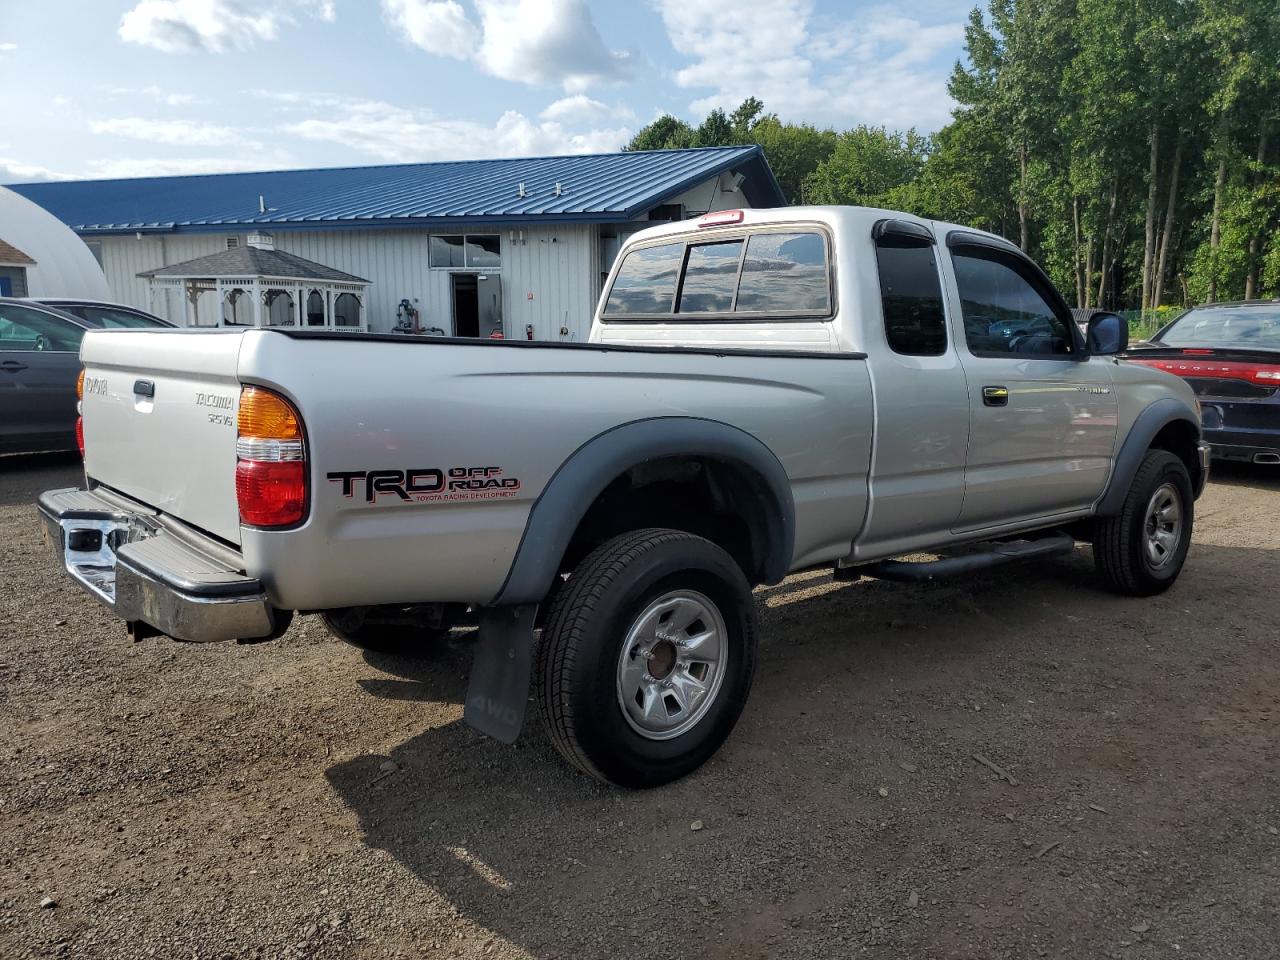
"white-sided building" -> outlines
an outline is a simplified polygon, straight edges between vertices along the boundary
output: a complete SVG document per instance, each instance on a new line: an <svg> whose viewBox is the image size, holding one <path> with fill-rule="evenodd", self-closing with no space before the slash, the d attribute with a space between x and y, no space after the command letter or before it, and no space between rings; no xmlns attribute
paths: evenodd
<svg viewBox="0 0 1280 960"><path fill-rule="evenodd" d="M108 285L102 269L86 245L58 218L18 192L0 186L0 296L66 297L92 299L108 298Z"/></svg>
<svg viewBox="0 0 1280 960"><path fill-rule="evenodd" d="M47 209L81 236L101 262L113 299L145 309L179 324L216 325L234 321L245 303L227 305L235 285L222 284L224 295L188 297L193 287L156 281L168 268L244 245L265 246L366 282L358 297L361 327L378 333L409 325L450 335L567 340L584 340L601 286L623 237L654 222L682 219L721 209L781 206L786 202L759 146L698 149L102 181L76 181L14 185L12 189ZM276 291L265 322L302 323L333 314L306 306L311 293L300 284L286 303Z"/></svg>

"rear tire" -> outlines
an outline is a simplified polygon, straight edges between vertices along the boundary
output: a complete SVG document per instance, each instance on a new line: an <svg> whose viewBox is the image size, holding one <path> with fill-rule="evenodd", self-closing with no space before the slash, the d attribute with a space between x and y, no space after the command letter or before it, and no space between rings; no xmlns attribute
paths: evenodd
<svg viewBox="0 0 1280 960"><path fill-rule="evenodd" d="M672 529L644 529L615 537L584 558L553 599L537 652L535 685L540 714L553 744L569 761L589 775L627 787L653 787L685 776L710 758L723 743L738 720L749 693L755 666L756 622L752 591L741 569L726 552L706 539Z"/></svg>
<svg viewBox="0 0 1280 960"><path fill-rule="evenodd" d="M1129 596L1150 596L1163 592L1173 584L1184 564L1192 536L1194 515L1194 497L1190 476L1184 462L1175 455L1163 450L1149 450L1135 475L1119 515L1095 520L1092 543L1096 569L1110 590Z"/></svg>
<svg viewBox="0 0 1280 960"><path fill-rule="evenodd" d="M340 640L365 651L412 658L426 656L448 636L449 625L446 621L437 626L428 626L410 614L411 608L389 608L373 607L323 611L322 617L328 631Z"/></svg>

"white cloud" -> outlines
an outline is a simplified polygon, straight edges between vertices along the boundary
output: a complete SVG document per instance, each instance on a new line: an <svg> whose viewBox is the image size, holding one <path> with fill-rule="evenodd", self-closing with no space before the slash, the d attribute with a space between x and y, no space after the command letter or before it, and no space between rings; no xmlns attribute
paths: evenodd
<svg viewBox="0 0 1280 960"><path fill-rule="evenodd" d="M438 0L432 3L421 0L382 0L383 15L391 25L402 31L411 43L432 54L466 60L474 54L480 41L480 32L467 16L461 5L453 0Z"/></svg>
<svg viewBox="0 0 1280 960"><path fill-rule="evenodd" d="M6 53L14 51L18 49L18 45L15 43L9 42L0 43L0 53Z"/></svg>
<svg viewBox="0 0 1280 960"><path fill-rule="evenodd" d="M217 53L249 49L258 42L275 40L282 26L294 22L294 11L307 10L325 21L332 21L336 15L333 3L328 0L163 0L140 0L121 17L118 34L122 40L170 53L199 51Z"/></svg>
<svg viewBox="0 0 1280 960"><path fill-rule="evenodd" d="M584 125L605 122L634 122L636 117L633 111L624 105L611 106L580 93L554 101L538 115L544 120L572 125Z"/></svg>
<svg viewBox="0 0 1280 960"><path fill-rule="evenodd" d="M14 159L0 156L0 183L15 183L39 181L47 181L75 179L72 175L55 171L39 165L24 162Z"/></svg>
<svg viewBox="0 0 1280 960"><path fill-rule="evenodd" d="M322 96L309 99L315 108L324 112L324 118L312 117L284 125L282 133L316 142L329 142L351 147L384 162L417 162L563 153L591 153L618 149L632 134L626 127L573 131L556 121L535 122L517 111L507 111L491 126L469 120L445 119L426 111L413 110L381 101Z"/></svg>
<svg viewBox="0 0 1280 960"><path fill-rule="evenodd" d="M94 159L88 164L87 175L92 178L114 179L125 178L192 175L215 173L244 172L286 168L297 165L293 157L224 157L173 158L128 158Z"/></svg>
<svg viewBox="0 0 1280 960"><path fill-rule="evenodd" d="M163 89L157 85L150 85L145 87L138 88L120 87L112 88L108 91L112 96L137 98L144 97L167 106L182 106L208 102L192 94L175 92Z"/></svg>
<svg viewBox="0 0 1280 960"><path fill-rule="evenodd" d="M582 92L595 83L619 81L630 76L630 53L608 50L583 0L474 0L480 23L476 24L455 0L383 0L384 18L412 43L433 54L470 60L487 73L505 80L535 85L560 85L568 92Z"/></svg>
<svg viewBox="0 0 1280 960"><path fill-rule="evenodd" d="M846 126L865 123L933 130L947 122L952 104L945 87L950 64L941 69L936 61L942 52L960 47L964 25L958 21L927 25L890 7L869 8L814 26L810 0L654 0L675 49L692 61L674 74L675 83L687 89L712 91L689 104L698 113L714 108L732 109L749 96L756 96L785 118Z"/></svg>
<svg viewBox="0 0 1280 960"><path fill-rule="evenodd" d="M90 132L168 145L185 146L235 147L257 149L262 145L245 137L241 132L225 126L189 120L158 120L136 117L122 117L90 122Z"/></svg>

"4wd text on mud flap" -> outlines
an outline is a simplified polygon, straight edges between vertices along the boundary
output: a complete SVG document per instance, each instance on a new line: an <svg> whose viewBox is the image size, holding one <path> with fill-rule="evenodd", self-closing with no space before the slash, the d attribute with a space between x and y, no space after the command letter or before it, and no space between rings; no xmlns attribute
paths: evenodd
<svg viewBox="0 0 1280 960"><path fill-rule="evenodd" d="M517 478L503 476L503 468L487 467L453 467L443 470L439 468L387 469L364 471L333 471L326 474L327 480L341 484L343 497L353 498L362 484L365 502L376 503L380 494L394 495L401 501L427 502L481 499L496 499L514 496L521 486Z"/></svg>

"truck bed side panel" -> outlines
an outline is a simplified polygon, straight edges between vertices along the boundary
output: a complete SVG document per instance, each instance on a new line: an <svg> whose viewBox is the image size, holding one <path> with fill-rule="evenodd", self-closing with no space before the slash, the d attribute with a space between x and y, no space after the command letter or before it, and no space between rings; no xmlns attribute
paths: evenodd
<svg viewBox="0 0 1280 960"><path fill-rule="evenodd" d="M506 577L533 504L553 473L578 447L619 424L655 417L693 417L723 421L756 436L778 456L790 479L796 510L795 567L844 556L865 512L871 421L870 382L861 359L591 349L519 349L495 345L291 337L255 331L245 335L239 378L279 389L295 401L308 428L312 490L311 518L298 530L274 533L244 529L243 550L249 574L260 577L281 605L307 609L417 600L484 602L494 597ZM392 471L381 492L369 492L367 479L332 479L330 475ZM419 492L393 490L396 476L410 475ZM471 490L447 490L453 476L475 481ZM447 488L435 490L437 470Z"/></svg>

